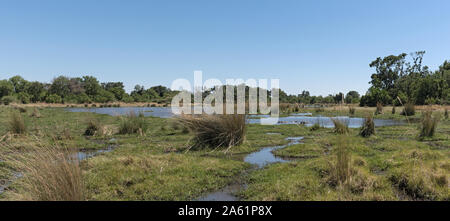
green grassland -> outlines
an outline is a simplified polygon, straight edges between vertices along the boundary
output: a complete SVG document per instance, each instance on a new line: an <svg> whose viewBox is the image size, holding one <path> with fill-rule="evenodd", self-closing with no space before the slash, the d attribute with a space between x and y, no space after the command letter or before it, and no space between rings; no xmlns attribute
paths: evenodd
<svg viewBox="0 0 450 221"><path fill-rule="evenodd" d="M111 145L115 147L113 151L100 154L81 163L86 191L86 200L193 200L210 192L220 189L238 179L242 179L248 184L248 188L237 194L244 200L450 200L449 184L450 174L450 121L442 118L439 123L434 138L418 139L420 111L410 118L410 123L402 126L378 127L374 136L363 138L358 136L359 129L350 129L350 133L344 137L351 154L350 181L345 185L336 184L332 174L335 157L335 148L339 135L334 134L332 129L322 128L315 130L299 125L280 125L274 126L248 125L245 142L241 145L232 148L226 152L222 149L210 149L196 150L190 149L192 135L174 120L151 117L144 117L149 129L142 134L133 134L121 135L117 134L121 118L102 114L66 112L63 108L39 108L40 117L31 116L35 109L28 106L22 114L28 131L22 135L8 135L8 124L12 112L20 112L13 107L0 106L0 142L10 146L57 145L79 150L90 150L101 149ZM260 170L251 170L249 174L243 173L253 166L242 161L244 156L263 147L287 144L285 137L304 136L303 143L294 145L275 151L275 155L292 158L292 162L271 164ZM105 126L107 133L96 136L84 136L88 122L94 118ZM327 116L348 115L348 110L339 110L327 109L317 112L313 109L312 113ZM12 176L8 163L0 162L0 180L10 180ZM378 118L405 119L400 113L400 108L395 115L385 108L384 114L374 116ZM12 199L8 193L20 188L14 182L0 198L6 200ZM354 116L362 116L372 113L372 109L358 108Z"/></svg>

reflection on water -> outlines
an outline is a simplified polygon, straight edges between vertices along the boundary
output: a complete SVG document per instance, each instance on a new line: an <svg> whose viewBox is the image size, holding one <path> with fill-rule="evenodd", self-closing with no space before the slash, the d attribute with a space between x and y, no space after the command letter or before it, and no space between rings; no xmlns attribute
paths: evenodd
<svg viewBox="0 0 450 221"><path fill-rule="evenodd" d="M332 123L332 118L328 117L319 116L315 117L309 116L304 116L292 115L287 117L280 117L278 121L278 125L285 124L302 124L306 126L311 126L315 124L318 124L323 127L330 128L334 127L333 121ZM337 119L348 125L351 128L357 128L361 127L364 121L364 118L351 117L343 116L333 117L333 119ZM384 126L390 126L401 125L405 123L402 121L387 119L374 119L375 127ZM260 123L260 119L251 118L247 120L251 124L255 124Z"/></svg>
<svg viewBox="0 0 450 221"><path fill-rule="evenodd" d="M169 118L174 116L170 107L110 107L106 108L67 108L68 111L73 112L91 112L101 114L107 114L112 116L116 116L125 115L131 112L133 112L136 114L143 113L145 117L146 116L150 116L164 118Z"/></svg>
<svg viewBox="0 0 450 221"><path fill-rule="evenodd" d="M275 156L273 153L273 151L293 145L301 143L302 137L289 137L285 139L289 141L288 144L280 146L275 146L263 148L246 156L243 160L246 162L256 166L260 169L267 165L272 163L283 162L289 162L290 160ZM231 184L220 190L206 195L196 200L200 201L235 201L240 200L234 195L239 191L245 189L246 187L245 183L237 182Z"/></svg>
<svg viewBox="0 0 450 221"><path fill-rule="evenodd" d="M298 144L299 144L303 137L289 137L285 139L290 141L287 145L277 146L267 147L260 150L256 152L254 152L250 154L245 157L244 161L251 164L256 165L260 168L261 168L268 164L279 162L288 162L289 160L284 159L280 157L274 155L273 152L274 151L278 149L284 148L291 145Z"/></svg>

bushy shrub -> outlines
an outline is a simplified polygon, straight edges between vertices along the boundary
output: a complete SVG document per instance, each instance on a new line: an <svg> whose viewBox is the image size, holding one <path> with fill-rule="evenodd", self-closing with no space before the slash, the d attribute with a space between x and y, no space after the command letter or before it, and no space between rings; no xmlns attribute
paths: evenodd
<svg viewBox="0 0 450 221"><path fill-rule="evenodd" d="M1 98L1 103L5 104L3 105L8 105L17 101L16 97L12 96L5 96Z"/></svg>
<svg viewBox="0 0 450 221"><path fill-rule="evenodd" d="M26 104L30 103L31 100L31 96L28 94L24 92L20 92L17 96L18 99L21 103Z"/></svg>
<svg viewBox="0 0 450 221"><path fill-rule="evenodd" d="M47 96L45 100L47 104L48 103L62 103L62 98L58 95L54 94L50 94L52 95Z"/></svg>

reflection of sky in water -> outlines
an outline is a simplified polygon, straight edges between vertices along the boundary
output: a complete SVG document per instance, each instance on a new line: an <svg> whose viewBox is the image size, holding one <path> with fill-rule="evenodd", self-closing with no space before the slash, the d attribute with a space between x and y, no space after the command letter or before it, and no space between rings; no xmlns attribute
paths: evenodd
<svg viewBox="0 0 450 221"><path fill-rule="evenodd" d="M149 116L165 118L169 118L174 116L170 107L112 107L110 108L68 108L67 110L74 112L93 112L101 114L106 114L114 116L123 115L130 113L132 111L137 114L141 112L146 116ZM287 117L280 117L277 124L303 124L307 126L311 126L315 124L319 124L320 126L330 128L334 127L332 120L328 117L316 116L318 117L313 117L311 113L294 113ZM365 119L361 118L356 118L343 116L341 117L334 117L340 120L347 124L351 128L356 128L361 127ZM388 126L401 125L405 122L396 120L384 119L374 119L375 126ZM261 123L261 119L270 117L270 115L249 115L248 119L248 123L252 124Z"/></svg>

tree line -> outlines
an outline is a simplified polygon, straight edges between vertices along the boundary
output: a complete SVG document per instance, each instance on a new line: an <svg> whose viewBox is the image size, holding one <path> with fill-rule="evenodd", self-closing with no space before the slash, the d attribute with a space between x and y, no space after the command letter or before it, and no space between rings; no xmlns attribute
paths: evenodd
<svg viewBox="0 0 450 221"><path fill-rule="evenodd" d="M323 104L341 103L356 104L363 106L375 106L379 103L386 105L414 104L418 105L431 104L450 104L450 62L446 61L436 70L432 71L422 63L425 51L420 51L408 55L404 53L396 56L392 55L383 58L379 57L370 63L370 67L376 70L371 76L370 87L365 95L361 96L357 91L350 91L344 95L343 93L331 94L327 96L311 96L309 91L303 90L299 95L289 95L284 91L280 89L279 96L281 103ZM51 83L43 83L36 81L31 82L24 79L20 76L15 76L8 79L0 80L0 102L6 104L13 102L28 103L44 102L49 103L92 103L124 102L128 103L135 102L147 102L170 103L172 99L178 92L161 85L146 89L141 85L136 85L131 93L126 93L122 82L110 82L100 83L94 76L72 77L60 76L53 79ZM214 91L213 87L204 91L203 98ZM246 100L248 100L248 91L250 87L246 86ZM266 92L270 96L270 91Z"/></svg>
<svg viewBox="0 0 450 221"><path fill-rule="evenodd" d="M136 85L133 91L129 94L125 91L123 82L110 82L100 83L94 76L72 77L60 76L53 79L51 83L44 83L36 81L31 82L26 80L20 76L15 76L8 79L0 80L0 99L1 103L8 104L12 102L25 103L23 104L40 102L53 103L90 103L95 102L100 103L117 102L115 101L126 102L159 102L157 103L169 102L177 91L172 91L168 88L163 86L156 86L146 89L140 85Z"/></svg>
<svg viewBox="0 0 450 221"><path fill-rule="evenodd" d="M399 105L407 103L419 105L432 104L450 104L450 62L446 61L435 71L429 70L429 67L422 64L423 58L425 51L419 51L408 55L405 52L397 56L393 55L381 58L379 57L370 63L370 67L375 68L376 73L371 75L370 87L365 95L361 97L360 106L375 106L379 103L386 105Z"/></svg>

